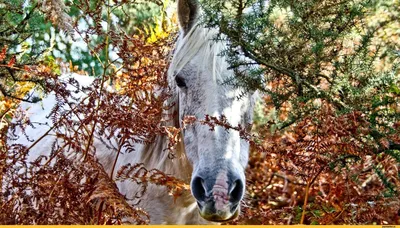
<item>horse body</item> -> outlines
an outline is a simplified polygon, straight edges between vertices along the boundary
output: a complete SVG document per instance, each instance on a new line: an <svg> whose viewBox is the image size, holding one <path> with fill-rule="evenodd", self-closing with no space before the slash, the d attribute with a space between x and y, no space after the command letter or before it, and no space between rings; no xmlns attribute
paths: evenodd
<svg viewBox="0 0 400 228"><path fill-rule="evenodd" d="M249 143L240 138L239 132L218 127L212 132L209 127L198 123L186 126L181 135L181 140L176 147L175 159L169 159L168 154L164 151L168 143L165 136L157 136L154 143L147 145L135 144L135 153L126 153L123 147L114 170L117 170L128 163L142 163L148 169L157 169L181 179L191 184L191 193L186 193L175 200L172 196L168 195L165 187L150 185L137 206L141 207L149 213L151 224L202 224L225 221L235 218L239 212L239 203L245 192L245 178L244 171L248 161ZM181 120L186 116L194 116L198 119L203 119L206 114L214 116L224 115L232 126L240 125L245 126L252 121L252 113L254 102L253 95L249 93L241 99L236 98L244 93L240 89L221 84L220 82L233 75L233 71L228 69L228 65L224 58L219 55L225 46L225 42L214 42L213 38L217 31L204 28L195 22L199 13L199 7L197 1L189 0L178 0L178 9L181 31L168 73L169 84L172 90L172 96L167 102L177 104L169 110L170 114L177 111L179 115L173 118L168 124L177 127L181 127ZM96 155L107 172L111 173L116 154L112 151L95 136L92 144L96 149ZM31 121L38 122L51 122L45 117L55 104L55 96L51 94L42 101L43 105L30 105ZM30 160L42 154L49 153L54 136L47 136L31 149ZM117 182L120 192L129 199L133 199L141 187L135 183L126 180ZM26 133L34 140L49 129L50 125L40 125L34 129L28 128ZM32 143L21 137L15 142L27 145ZM29 107L25 104L21 105L23 109ZM83 81L83 84L90 84L90 81Z"/></svg>

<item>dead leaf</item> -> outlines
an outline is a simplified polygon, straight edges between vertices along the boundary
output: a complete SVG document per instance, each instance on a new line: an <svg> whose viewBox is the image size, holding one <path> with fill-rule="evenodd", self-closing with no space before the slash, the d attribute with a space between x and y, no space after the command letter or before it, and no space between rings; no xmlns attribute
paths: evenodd
<svg viewBox="0 0 400 228"><path fill-rule="evenodd" d="M13 56L10 60L8 64L6 65L9 67L13 67L16 61L16 56Z"/></svg>
<svg viewBox="0 0 400 228"><path fill-rule="evenodd" d="M0 55L0 61L3 61L5 59L6 55L6 54L8 47L6 44L2 49Z"/></svg>

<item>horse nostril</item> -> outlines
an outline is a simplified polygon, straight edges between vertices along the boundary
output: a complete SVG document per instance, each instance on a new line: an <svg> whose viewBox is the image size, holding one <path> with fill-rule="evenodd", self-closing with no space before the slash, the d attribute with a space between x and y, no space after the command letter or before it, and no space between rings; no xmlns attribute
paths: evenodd
<svg viewBox="0 0 400 228"><path fill-rule="evenodd" d="M191 189L193 196L199 201L204 202L206 198L206 189L204 184L204 180L200 177L199 178L198 176L194 178L191 185L192 188Z"/></svg>
<svg viewBox="0 0 400 228"><path fill-rule="evenodd" d="M232 202L234 204L239 203L239 202L242 198L244 191L244 187L243 182L239 179L232 184L229 192L230 198L230 202Z"/></svg>

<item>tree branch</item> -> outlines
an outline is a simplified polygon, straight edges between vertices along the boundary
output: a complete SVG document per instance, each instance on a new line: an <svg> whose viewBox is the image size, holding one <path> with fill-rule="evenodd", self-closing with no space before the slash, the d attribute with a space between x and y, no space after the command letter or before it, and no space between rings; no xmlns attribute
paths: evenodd
<svg viewBox="0 0 400 228"><path fill-rule="evenodd" d="M0 92L6 97L7 97L17 100L26 102L31 103L36 103L42 99L39 98L30 100L28 99L20 98L16 96L13 95L9 92L0 84Z"/></svg>

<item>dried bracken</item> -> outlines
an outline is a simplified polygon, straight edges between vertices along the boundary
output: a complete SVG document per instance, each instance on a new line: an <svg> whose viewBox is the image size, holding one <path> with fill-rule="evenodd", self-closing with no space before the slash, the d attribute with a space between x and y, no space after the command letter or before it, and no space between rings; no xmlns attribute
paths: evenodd
<svg viewBox="0 0 400 228"><path fill-rule="evenodd" d="M248 194L241 217L235 224L372 224L399 224L400 201L398 197L400 182L398 175L398 155L392 154L385 148L381 148L368 137L371 129L364 115L359 112L354 112L343 115L335 114L332 107L325 103L316 115L305 118L297 124L283 133L265 133L264 138L257 140L263 144L254 149L251 155L247 174L248 182ZM398 143L398 135L389 139Z"/></svg>
<svg viewBox="0 0 400 228"><path fill-rule="evenodd" d="M103 170L101 166L91 156L87 156L85 162L65 157L64 153L58 153L49 164L45 157L40 157L28 166L26 162L26 148L14 144L8 151L8 155L5 159L6 165L2 177L3 189L2 206L0 210L1 224L120 224L123 217L130 218L136 223L143 224L149 221L146 213L130 206L119 192L115 184Z"/></svg>
<svg viewBox="0 0 400 228"><path fill-rule="evenodd" d="M117 179L122 180L132 181L136 183L141 185L142 190L137 192L136 197L139 198L146 192L148 184L154 184L164 186L166 187L168 191L175 199L183 194L184 191L189 189L189 185L182 180L180 180L172 176L164 174L164 173L156 169L148 170L141 164L137 164L133 165L129 164L124 166L119 170L117 175Z"/></svg>
<svg viewBox="0 0 400 228"><path fill-rule="evenodd" d="M7 54L7 47L2 47L0 54L1 70L10 71L17 76L33 83L27 91L35 85L40 85L43 92L55 97L56 102L48 116L48 123L31 122L25 110L17 108L20 100L33 101L25 96L26 91L21 92L17 97L7 93L9 101L1 111L1 126L0 177L1 190L0 203L0 224L146 224L150 221L146 212L129 204L129 200L120 194L114 180L109 177L114 175L106 172L97 159L93 140L96 136L110 151L114 151L117 159L122 147L126 153L135 153L134 143L151 143L156 135L163 134L168 135L164 124L171 117L163 114L165 100L169 98L166 74L174 33L153 43L147 43L145 35L128 35L120 31L103 30L101 26L102 14L102 7L107 8L106 3L98 4L98 10L92 10L86 1L82 1L79 8L87 11L86 16L99 19L99 23L83 32L74 28L85 40L90 48L90 39L94 33L108 37L103 43L91 50L93 55L97 56L111 45L118 48L118 61L111 65L106 61L100 63L104 66L103 75L86 86L74 77L59 77L53 73L53 69L45 64L25 65ZM184 183L157 170L149 170L139 181L145 191L148 184L166 185L166 194L170 193L177 197L188 188ZM51 21L64 30L71 31L69 18L65 18L66 7L62 1L42 1L42 9ZM53 139L49 153L32 160L28 155L33 147L49 136ZM28 126L32 127L50 124L51 128L36 140L31 140L25 132ZM130 168L126 167L120 172L121 178L137 181L128 173L123 173ZM30 145L13 144L13 140L26 137ZM86 76L79 76L84 82Z"/></svg>

